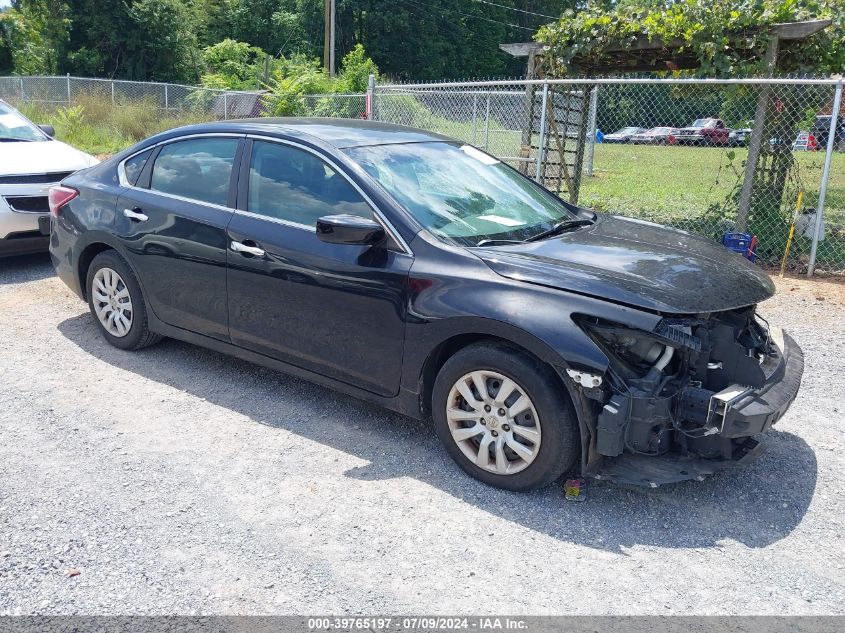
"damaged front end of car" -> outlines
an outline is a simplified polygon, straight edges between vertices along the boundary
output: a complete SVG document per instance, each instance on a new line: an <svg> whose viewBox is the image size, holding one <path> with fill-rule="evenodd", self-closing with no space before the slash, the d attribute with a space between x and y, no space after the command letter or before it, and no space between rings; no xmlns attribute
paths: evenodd
<svg viewBox="0 0 845 633"><path fill-rule="evenodd" d="M565 371L580 399L584 437L583 475L625 483L653 486L690 479L698 479L722 469L748 463L758 456L762 446L754 437L768 430L785 412L797 395L803 371L803 353L794 341L780 329L770 327L751 307L694 316L663 317L652 331L642 331L592 317L577 318L579 325L609 360L604 374L570 368Z"/></svg>

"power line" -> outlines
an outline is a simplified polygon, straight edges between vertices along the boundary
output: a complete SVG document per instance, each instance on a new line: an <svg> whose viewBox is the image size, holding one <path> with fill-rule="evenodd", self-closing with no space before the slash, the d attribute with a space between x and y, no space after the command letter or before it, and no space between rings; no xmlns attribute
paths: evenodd
<svg viewBox="0 0 845 633"><path fill-rule="evenodd" d="M477 19L510 27L528 31L534 33L536 29L515 24L501 21L477 15L465 13L450 8L449 10L464 17ZM441 17L446 17L443 13L443 7L435 7L431 5L423 3L419 3L414 0L403 0L404 2L408 2L421 8L426 7L433 9L441 13Z"/></svg>
<svg viewBox="0 0 845 633"><path fill-rule="evenodd" d="M560 19L560 16L553 16L545 14L530 11L513 7L511 7L486 0L472 0L479 3L493 6L512 11L544 18L548 18L556 21Z"/></svg>

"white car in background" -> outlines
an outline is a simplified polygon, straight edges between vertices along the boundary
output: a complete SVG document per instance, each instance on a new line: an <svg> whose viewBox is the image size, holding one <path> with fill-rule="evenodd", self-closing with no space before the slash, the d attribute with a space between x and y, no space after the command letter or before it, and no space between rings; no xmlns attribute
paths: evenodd
<svg viewBox="0 0 845 633"><path fill-rule="evenodd" d="M0 99L0 257L37 252L46 252L48 244L49 225L46 220L41 220L44 229L39 229L39 218L49 218L48 189L73 172L95 165L99 162L96 158L52 138L54 131L50 126L38 127L5 102Z"/></svg>

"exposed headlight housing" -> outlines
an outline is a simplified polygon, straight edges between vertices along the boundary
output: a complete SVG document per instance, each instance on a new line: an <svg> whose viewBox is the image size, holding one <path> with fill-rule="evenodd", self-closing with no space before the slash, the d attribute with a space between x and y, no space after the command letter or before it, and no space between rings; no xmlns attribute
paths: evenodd
<svg viewBox="0 0 845 633"><path fill-rule="evenodd" d="M623 378L636 378L645 376L660 360L668 348L678 346L677 342L656 332L650 332L633 329L621 324L595 319L582 319L579 324L590 337L610 359L612 368Z"/></svg>

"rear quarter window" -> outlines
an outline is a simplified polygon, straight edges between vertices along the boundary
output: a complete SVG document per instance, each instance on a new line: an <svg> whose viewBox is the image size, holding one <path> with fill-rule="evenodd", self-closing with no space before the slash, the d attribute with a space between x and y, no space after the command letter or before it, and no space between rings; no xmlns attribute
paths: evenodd
<svg viewBox="0 0 845 633"><path fill-rule="evenodd" d="M135 186L144 167L152 152L152 148L128 159L124 163L124 172L126 180L129 185Z"/></svg>

